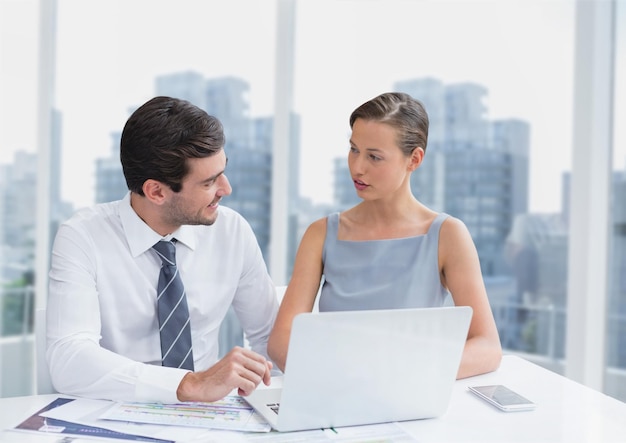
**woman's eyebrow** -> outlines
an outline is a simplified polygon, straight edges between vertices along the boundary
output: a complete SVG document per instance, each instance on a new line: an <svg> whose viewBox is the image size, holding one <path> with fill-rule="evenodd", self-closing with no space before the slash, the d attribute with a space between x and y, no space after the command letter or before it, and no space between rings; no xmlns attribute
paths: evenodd
<svg viewBox="0 0 626 443"><path fill-rule="evenodd" d="M363 148L367 151L370 152L375 152L380 153L384 152L380 149L378 148ZM352 141L354 140L350 139L349 142L352 147L359 147Z"/></svg>

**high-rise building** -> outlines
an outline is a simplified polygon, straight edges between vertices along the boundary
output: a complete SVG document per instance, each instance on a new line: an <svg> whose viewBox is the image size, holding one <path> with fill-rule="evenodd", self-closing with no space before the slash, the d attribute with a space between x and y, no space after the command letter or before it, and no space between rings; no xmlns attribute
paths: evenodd
<svg viewBox="0 0 626 443"><path fill-rule="evenodd" d="M346 209L359 203L362 199L357 195L348 165L347 156L342 157L338 157L333 160L333 190L334 204L342 210Z"/></svg>
<svg viewBox="0 0 626 443"><path fill-rule="evenodd" d="M400 81L394 84L394 90L405 92L423 103L429 116L429 131L425 157L421 166L411 177L412 191L422 202L434 210L446 212L464 221L471 233L479 253L484 276L510 275L510 270L503 258L504 245L515 215L528 212L528 177L529 127L526 122L514 119L490 121L485 117L486 111L483 99L487 92L483 86L469 83L445 85L437 79L425 78ZM337 159L334 165L335 201L338 206L345 208L358 203L359 199L354 189L345 159Z"/></svg>
<svg viewBox="0 0 626 443"><path fill-rule="evenodd" d="M187 100L219 119L223 125L226 140L225 148L228 159L227 175L234 192L224 200L223 204L237 211L245 217L250 224L256 236L264 256L268 256L267 249L269 244L271 187L271 121L260 119L254 122L250 119L246 97L249 86L244 80L232 77L206 80L200 73L188 71L160 76L156 80L156 94L169 96ZM219 340L220 356L236 345L243 345L243 331L231 307L228 312L220 328ZM251 137L253 133L258 136L258 140Z"/></svg>
<svg viewBox="0 0 626 443"><path fill-rule="evenodd" d="M423 164L412 177L412 190L421 201L434 210L446 212L463 220L471 233L479 253L483 275L494 276L510 273L503 259L503 249L514 215L524 213L528 210L528 174L529 128L528 123L518 120L506 120L490 121L486 118L486 108L483 100L488 91L483 86L471 83L444 85L436 79L427 78L401 81L394 85L395 89L408 93L423 103L429 115L429 139Z"/></svg>
<svg viewBox="0 0 626 443"><path fill-rule="evenodd" d="M249 86L247 82L239 78L229 77L206 79L200 74L188 71L160 76L156 79L156 95L165 95L188 100L219 119L224 127L226 141L225 148L229 160L226 173L233 189L232 195L226 198L222 204L238 211L246 218L253 228L265 257L268 258L270 224L272 146L272 118L251 118L249 114L248 92Z"/></svg>
<svg viewBox="0 0 626 443"><path fill-rule="evenodd" d="M33 216L36 212L37 161L37 155L24 151L16 151L13 164L6 168L6 175L3 181L2 198L0 202L3 222L2 243L13 247L27 244L34 245L34 235L36 220Z"/></svg>
<svg viewBox="0 0 626 443"><path fill-rule="evenodd" d="M265 258L267 259L268 255L270 224L271 185L272 169L271 140L272 123L272 118L261 118L249 123L254 126L256 133L259 137L255 146L235 146L227 150L228 164L226 174L232 186L232 194L225 199L223 204L234 209L246 218L254 231Z"/></svg>
<svg viewBox="0 0 626 443"><path fill-rule="evenodd" d="M223 123L226 139L225 147L229 161L226 173L234 192L224 200L223 204L237 210L248 220L256 235L263 253L267 260L269 246L272 167L272 139L273 121L270 117L250 118L247 101L248 85L244 80L233 77L227 77L207 80L201 74L190 71L158 76L155 81L156 95L165 95L188 100L219 119ZM120 199L128 191L119 159L119 147L121 132L112 132L111 156L96 160L96 203ZM289 199L289 206L296 215L299 190L298 174L290 174ZM290 170L297 171L299 154L299 128L294 135ZM294 233L290 242L293 256L297 245L297 239ZM299 127L299 120L295 115L291 123Z"/></svg>
<svg viewBox="0 0 626 443"><path fill-rule="evenodd" d="M0 243L7 254L3 254L1 259L2 281L13 281L22 277L25 272L34 269L34 255L36 220L32 215L36 213L37 173L37 154L22 151L16 151L13 164L2 166L2 179L0 179L0 223L2 227Z"/></svg>
<svg viewBox="0 0 626 443"><path fill-rule="evenodd" d="M510 194L511 200L508 208L514 216L520 214L525 214L528 210L528 188L529 166L530 142L530 129L528 123L517 119L494 120L491 125L491 146L493 150L505 153L510 164L510 177L511 189Z"/></svg>
<svg viewBox="0 0 626 443"><path fill-rule="evenodd" d="M34 256L35 234L37 219L32 215L37 213L38 155L21 150L16 152L13 164L2 166L2 172L0 182L0 244L3 249L10 248L10 255L1 255L5 257L10 256L10 260L2 264L2 274L1 279L12 279L24 273L32 273L34 266ZM62 157L61 138L61 115L59 111L52 110L51 123L49 179L48 196L50 205L48 218L49 220L50 238L53 239L60 223L70 217L73 211L72 205L62 200L60 186Z"/></svg>
<svg viewBox="0 0 626 443"><path fill-rule="evenodd" d="M446 150L458 151L471 150L484 150L488 145L488 137L489 123L486 116L487 109L483 101L487 94L487 89L481 85L470 83L449 84L445 88L445 124L444 137Z"/></svg>
<svg viewBox="0 0 626 443"><path fill-rule="evenodd" d="M567 286L567 269L568 229L561 214L526 214L515 215L512 228L506 240L505 251L505 259L512 271L516 284L511 299L512 320L505 328L507 336L506 343L509 349L548 355L553 358L563 358L565 339L565 317Z"/></svg>
<svg viewBox="0 0 626 443"><path fill-rule="evenodd" d="M402 80L394 84L394 90L408 93L423 103L429 117L429 131L425 159L411 177L411 189L418 199L433 210L448 213L462 220L468 227L478 251L485 284L499 325L503 343L507 348L553 355L562 355L564 343L564 300L566 275L567 232L560 215L528 215L528 188L530 129L526 122L515 119L487 120L484 101L487 91L483 86L469 83L446 85L434 78ZM355 191L345 158L337 158L334 163L335 203L341 210L360 202Z"/></svg>
<svg viewBox="0 0 626 443"><path fill-rule="evenodd" d="M100 203L109 202L122 199L128 191L120 160L120 146L121 132L115 131L111 133L111 145L110 156L96 159L95 172L95 178L96 182L95 191L95 203Z"/></svg>
<svg viewBox="0 0 626 443"><path fill-rule="evenodd" d="M250 114L248 98L249 84L244 80L234 77L223 77L208 79L205 84L205 110L211 115L218 117L224 126L226 138L226 149L228 153L236 149L240 150L267 148L267 146L257 146L258 140L252 138L253 124Z"/></svg>
<svg viewBox="0 0 626 443"><path fill-rule="evenodd" d="M203 109L206 109L206 102L205 85L206 81L202 74L192 71L185 71L166 75L158 76L155 80L155 90L157 95L169 96L190 101L190 102Z"/></svg>
<svg viewBox="0 0 626 443"><path fill-rule="evenodd" d="M228 159L227 175L233 190L231 195L224 199L223 204L237 211L250 223L266 261L269 260L272 184L273 117L254 117L250 115L248 98L249 86L246 81L235 77L226 77L206 79L200 74L190 71L159 76L156 80L156 94L170 96L188 100L219 119L223 125L226 139L225 148ZM293 263L298 243L299 191L299 146L300 124L298 115L293 115L291 119L292 131L288 180L288 252L288 263ZM237 344L241 344L241 328L230 310L220 332L220 350L224 351Z"/></svg>

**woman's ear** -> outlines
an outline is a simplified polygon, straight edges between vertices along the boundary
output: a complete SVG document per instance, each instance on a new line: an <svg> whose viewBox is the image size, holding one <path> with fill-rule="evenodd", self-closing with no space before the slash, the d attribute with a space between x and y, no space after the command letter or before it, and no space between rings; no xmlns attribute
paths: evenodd
<svg viewBox="0 0 626 443"><path fill-rule="evenodd" d="M156 204L161 204L165 200L167 192L166 185L156 180L152 179L149 179L144 182L142 187L145 197L150 201Z"/></svg>
<svg viewBox="0 0 626 443"><path fill-rule="evenodd" d="M424 149L421 147L416 147L411 154L409 165L409 168L411 172L417 169L421 164L423 160L425 153Z"/></svg>

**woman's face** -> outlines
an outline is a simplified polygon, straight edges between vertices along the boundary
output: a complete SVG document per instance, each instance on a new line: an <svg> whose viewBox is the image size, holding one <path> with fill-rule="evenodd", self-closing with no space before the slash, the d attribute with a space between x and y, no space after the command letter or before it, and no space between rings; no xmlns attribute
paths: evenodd
<svg viewBox="0 0 626 443"><path fill-rule="evenodd" d="M410 157L406 157L397 144L397 134L395 129L389 125L380 122L358 119L353 123L348 162L351 175L358 196L366 200L371 200L385 198L392 195L404 185L412 170Z"/></svg>

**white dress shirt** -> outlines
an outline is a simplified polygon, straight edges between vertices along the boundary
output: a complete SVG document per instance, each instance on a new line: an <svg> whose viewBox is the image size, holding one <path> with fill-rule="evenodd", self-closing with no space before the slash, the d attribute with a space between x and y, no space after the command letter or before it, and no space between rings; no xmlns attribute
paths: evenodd
<svg viewBox="0 0 626 443"><path fill-rule="evenodd" d="M156 310L156 292L161 262L152 246L162 237L143 222L131 207L129 192L123 200L99 205L81 210L60 226L55 239L52 253L47 310L47 359L54 387L60 392L79 396L117 400L177 402L176 390L187 370L161 366L160 338ZM278 309L274 285L268 274L258 243L249 225L240 214L221 205L216 222L210 226L183 226L175 232L177 263L186 292L189 307L195 370L200 371L211 367L218 359L218 336L220 325L232 304L252 349L267 357L266 346Z"/></svg>

